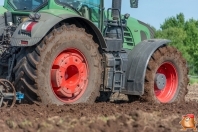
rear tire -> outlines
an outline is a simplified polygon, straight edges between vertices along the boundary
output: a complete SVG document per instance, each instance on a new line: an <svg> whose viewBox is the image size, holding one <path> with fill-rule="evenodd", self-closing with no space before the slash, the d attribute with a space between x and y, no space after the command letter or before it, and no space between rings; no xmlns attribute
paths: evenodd
<svg viewBox="0 0 198 132"><path fill-rule="evenodd" d="M74 25L68 26L64 25L59 28L52 31L41 43L36 46L23 49L19 54L18 57L17 63L14 69L15 77L15 87L21 89L25 92L25 96L30 100L34 102L40 101L44 104L58 104L89 103L93 103L96 99L99 94L99 90L101 82L101 56L98 50L98 45L93 41L92 36L86 33L84 29L75 27ZM68 77L76 76L75 80L68 82ZM61 86L61 90L57 91ZM81 71L82 68L85 72ZM67 66L66 63L70 63ZM64 65L61 64L64 62ZM65 55L65 57L61 57ZM81 64L80 66L77 64Z"/></svg>
<svg viewBox="0 0 198 132"><path fill-rule="evenodd" d="M145 90L144 94L142 98L147 101L157 103L170 103L175 102L179 103L185 101L185 96L187 93L187 86L189 82L188 76L188 70L186 66L186 62L179 51L175 48L170 46L166 46L160 48L155 51L149 61L146 72L145 81ZM161 80L162 77L165 80ZM161 78L156 78L159 77Z"/></svg>

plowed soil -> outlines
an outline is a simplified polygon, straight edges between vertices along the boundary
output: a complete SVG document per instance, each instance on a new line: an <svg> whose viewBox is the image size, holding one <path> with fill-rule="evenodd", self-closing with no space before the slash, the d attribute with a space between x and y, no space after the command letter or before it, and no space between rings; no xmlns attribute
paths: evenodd
<svg viewBox="0 0 198 132"><path fill-rule="evenodd" d="M117 101L126 97L122 96L114 96L114 100L118 100L112 103L110 102L97 103L93 104L83 104L69 105L57 106L53 105L47 106L43 106L24 104L16 105L11 109L0 109L0 131L5 132L36 132L34 131L43 132L62 132L60 131L69 132L134 132L176 132L180 131L181 127L179 123L182 119L182 115L191 114L189 113L195 114L196 121L198 121L198 85L193 85L188 87L189 91L188 95L186 97L186 102L179 104L174 104L158 105L146 102L136 101L129 103L122 101ZM192 131L190 128L186 131Z"/></svg>

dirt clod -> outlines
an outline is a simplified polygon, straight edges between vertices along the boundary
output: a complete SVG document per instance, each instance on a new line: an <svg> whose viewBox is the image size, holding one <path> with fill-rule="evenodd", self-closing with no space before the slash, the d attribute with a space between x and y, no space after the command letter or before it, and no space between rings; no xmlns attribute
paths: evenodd
<svg viewBox="0 0 198 132"><path fill-rule="evenodd" d="M53 105L43 106L24 104L19 104L15 105L12 109L0 109L0 125L1 131L8 132L35 132L33 131L52 132L56 131L59 132L67 131L70 132L113 132L140 132L138 131L145 132L172 132L179 131L181 128L179 121L181 121L182 115L185 115L191 113L195 115L197 122L198 120L198 91L197 93L198 85L189 86L189 92L186 98L186 102L179 104L158 104L158 105L146 102L136 101L131 103L123 102L110 103L112 102L107 103L83 104L67 105L59 106Z"/></svg>

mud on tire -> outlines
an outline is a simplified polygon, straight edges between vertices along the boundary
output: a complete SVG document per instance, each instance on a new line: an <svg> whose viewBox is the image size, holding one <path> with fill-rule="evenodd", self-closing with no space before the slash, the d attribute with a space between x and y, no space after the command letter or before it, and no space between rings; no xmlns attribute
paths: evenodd
<svg viewBox="0 0 198 132"><path fill-rule="evenodd" d="M33 47L23 48L17 56L17 63L14 69L15 77L15 81L14 83L16 87L25 92L25 95L27 99L34 102L39 101L45 104L61 104L68 103L61 100L55 93L52 88L51 79L51 73L52 65L56 57L62 52L67 49L77 49L86 59L88 67L88 83L86 89L82 95L79 99L69 103L93 103L99 94L99 90L101 82L101 56L98 50L98 45L93 41L92 36L86 33L84 29L78 28L74 25L68 26L64 25L59 28L52 31L49 35L45 37L41 43Z"/></svg>
<svg viewBox="0 0 198 132"><path fill-rule="evenodd" d="M179 103L184 101L185 100L185 96L187 93L187 86L189 82L188 76L188 70L186 67L186 61L182 56L180 52L175 48L171 46L165 46L160 48L155 51L150 59L146 70L145 83L145 90L144 95L141 97L146 101L157 103L170 103L175 102ZM167 85L171 86L172 87L168 89L167 94L162 95L164 90L166 90L167 86L161 91L158 94L156 88L155 79L156 75L159 69L161 70L162 66L169 67L170 67L168 73L167 71L163 71L163 72L167 77ZM174 76L171 79L173 80L170 80L170 76ZM169 73L172 72L174 73ZM175 74L175 79L174 77ZM172 89L172 94L171 92Z"/></svg>

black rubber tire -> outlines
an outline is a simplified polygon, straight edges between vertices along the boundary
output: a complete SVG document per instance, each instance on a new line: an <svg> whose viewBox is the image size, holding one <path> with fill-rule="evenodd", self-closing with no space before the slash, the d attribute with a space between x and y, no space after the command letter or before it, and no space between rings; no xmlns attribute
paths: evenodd
<svg viewBox="0 0 198 132"><path fill-rule="evenodd" d="M36 46L22 49L17 58L17 64L14 69L15 77L15 87L25 92L25 96L31 101L35 102L40 101L44 104L55 104L60 105L64 103L57 99L51 87L50 72L52 64L55 58L59 53L68 48L73 48L77 49L84 54L88 64L89 69L88 84L86 89L84 93L81 98L72 103L93 103L99 95L99 91L101 82L101 56L98 50L98 44L95 43L92 38L92 35L87 34L84 29L78 28L74 25L66 26L64 25L59 28L54 30L47 36L44 39L41 43Z"/></svg>
<svg viewBox="0 0 198 132"><path fill-rule="evenodd" d="M154 85L155 75L158 68L165 62L169 62L174 65L175 68L178 75L178 85L176 93L175 93L173 98L168 102L166 103L180 103L184 101L185 101L185 95L187 94L188 90L187 91L187 86L189 82L188 75L188 70L186 64L186 60L183 58L181 53L175 48L171 46L166 46L159 48L155 51L150 59L146 70L145 83L145 91L143 96L141 97L146 101L147 101L155 103L161 103L156 97L154 91Z"/></svg>

